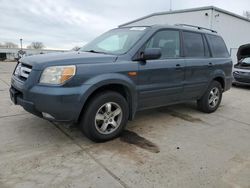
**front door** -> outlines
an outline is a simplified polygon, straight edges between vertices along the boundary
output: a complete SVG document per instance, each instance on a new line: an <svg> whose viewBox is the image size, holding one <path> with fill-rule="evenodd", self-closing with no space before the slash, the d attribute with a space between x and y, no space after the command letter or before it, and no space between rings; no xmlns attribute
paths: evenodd
<svg viewBox="0 0 250 188"><path fill-rule="evenodd" d="M179 100L183 90L183 86L185 70L185 64L184 60L180 56L180 34L178 30L162 30L154 34L152 38L149 40L145 46L145 48L161 48L162 54L161 58L156 60L149 60L145 62L139 62L139 75L138 79L139 101L139 109L151 108L152 107L163 106L167 104L174 103Z"/></svg>

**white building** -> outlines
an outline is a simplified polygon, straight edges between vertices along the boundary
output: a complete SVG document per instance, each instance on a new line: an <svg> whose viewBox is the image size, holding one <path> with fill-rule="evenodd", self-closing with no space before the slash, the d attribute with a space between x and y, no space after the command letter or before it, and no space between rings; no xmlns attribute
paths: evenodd
<svg viewBox="0 0 250 188"><path fill-rule="evenodd" d="M223 37L225 41L229 51L235 63L236 61L236 56L237 50L241 45L245 44L250 43L250 20L244 17L227 11L213 6L209 6L207 7L196 8L190 9L180 10L164 12L154 13L152 14L121 25L120 27L127 26L145 26L159 24L167 24L171 25L178 24L187 24L194 25L211 29L216 31Z"/></svg>
<svg viewBox="0 0 250 188"><path fill-rule="evenodd" d="M20 50L20 48L0 48L0 61L3 60L13 60L18 57L18 53ZM38 54L50 53L55 52L63 52L63 50L57 50L41 49L23 49L23 50L27 56Z"/></svg>

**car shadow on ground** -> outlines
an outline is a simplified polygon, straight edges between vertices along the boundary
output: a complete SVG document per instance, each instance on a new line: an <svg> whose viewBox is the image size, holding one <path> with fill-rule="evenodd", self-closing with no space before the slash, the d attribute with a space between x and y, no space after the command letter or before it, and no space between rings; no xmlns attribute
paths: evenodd
<svg viewBox="0 0 250 188"><path fill-rule="evenodd" d="M153 130L154 132L154 127L158 125L157 120L164 118L168 118L167 115L171 118L177 118L189 122L194 123L196 122L201 123L203 122L199 118L193 117L185 112L201 113L197 109L195 102L189 102L187 103L158 108L146 110L138 112L134 120L129 122L126 128L122 134L117 138L113 140L103 143L95 143L89 140L83 133L80 129L79 124L66 124L51 122L53 125L74 142L83 148L88 149L94 147L102 146L106 146L112 150L120 150L119 147L124 147L124 143L127 144L136 146L149 151L149 152L156 153L160 152L160 151L157 145L153 143L150 139L146 138L145 135L150 135ZM111 147L115 143L116 147ZM183 112L178 112L181 110Z"/></svg>

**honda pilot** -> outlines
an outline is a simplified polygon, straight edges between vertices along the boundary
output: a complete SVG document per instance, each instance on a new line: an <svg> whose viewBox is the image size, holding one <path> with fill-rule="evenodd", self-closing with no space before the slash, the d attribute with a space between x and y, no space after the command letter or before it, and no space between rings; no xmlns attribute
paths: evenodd
<svg viewBox="0 0 250 188"><path fill-rule="evenodd" d="M86 45L77 52L64 52L30 56L21 58L18 62L11 79L10 97L15 104L20 105L27 111L49 121L70 122L78 123L85 135L92 140L98 142L110 140L120 135L129 120L133 120L137 111L180 103L192 100L197 101L198 109L206 113L212 113L220 106L223 92L230 89L232 82L232 61L222 37L214 31L205 28L183 25L174 26L156 25L155 26L123 27L117 28L107 32Z"/></svg>

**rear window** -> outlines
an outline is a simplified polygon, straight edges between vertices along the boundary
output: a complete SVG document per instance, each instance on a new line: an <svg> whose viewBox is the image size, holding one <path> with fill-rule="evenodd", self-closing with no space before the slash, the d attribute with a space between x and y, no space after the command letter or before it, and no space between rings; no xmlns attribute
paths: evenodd
<svg viewBox="0 0 250 188"><path fill-rule="evenodd" d="M213 57L229 57L229 54L226 46L223 40L220 36L212 35L207 35L208 41L210 45Z"/></svg>
<svg viewBox="0 0 250 188"><path fill-rule="evenodd" d="M203 57L207 55L205 52L205 49L202 34L198 33L190 32L183 32L184 44L184 49L186 58L187 57Z"/></svg>

